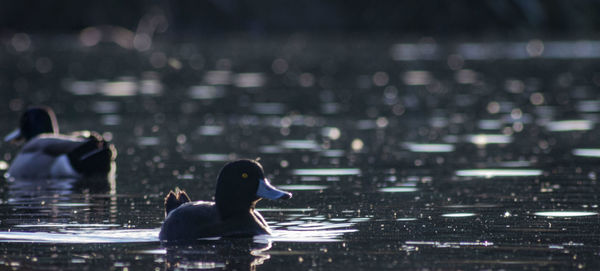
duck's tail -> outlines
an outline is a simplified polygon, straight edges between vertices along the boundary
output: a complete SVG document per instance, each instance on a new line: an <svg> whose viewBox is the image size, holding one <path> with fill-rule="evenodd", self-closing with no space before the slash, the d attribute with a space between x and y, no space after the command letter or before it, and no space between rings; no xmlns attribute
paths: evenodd
<svg viewBox="0 0 600 271"><path fill-rule="evenodd" d="M165 216L169 214L170 212L183 204L191 201L189 197L186 193L185 191L181 190L178 188L176 188L175 191L170 191L166 197L164 202L165 208Z"/></svg>
<svg viewBox="0 0 600 271"><path fill-rule="evenodd" d="M82 144L67 154L72 165L76 171L83 175L99 175L108 173L111 169L112 160L114 162L116 155L116 150L113 144L104 140L98 133L92 133Z"/></svg>

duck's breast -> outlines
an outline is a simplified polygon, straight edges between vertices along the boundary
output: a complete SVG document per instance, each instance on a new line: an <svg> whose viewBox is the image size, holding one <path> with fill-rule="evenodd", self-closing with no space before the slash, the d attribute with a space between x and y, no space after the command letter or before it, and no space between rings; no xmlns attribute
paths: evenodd
<svg viewBox="0 0 600 271"><path fill-rule="evenodd" d="M11 177L20 178L28 178L45 177L50 176L50 172L53 165L56 159L56 157L44 154L43 152L28 152L24 153L19 153L11 163L10 167L7 172Z"/></svg>
<svg viewBox="0 0 600 271"><path fill-rule="evenodd" d="M8 171L9 176L17 178L40 178L51 177L55 178L66 177L79 177L79 175L73 168L70 163L69 158L65 155L55 156L47 154L43 152L29 152L18 154L12 162Z"/></svg>
<svg viewBox="0 0 600 271"><path fill-rule="evenodd" d="M66 154L71 151L82 143L80 139L70 137L44 134L30 140L24 145L19 153L12 162L8 172L9 176L17 178L47 178L45 177L58 178L64 177L71 178L81 176L73 168Z"/></svg>

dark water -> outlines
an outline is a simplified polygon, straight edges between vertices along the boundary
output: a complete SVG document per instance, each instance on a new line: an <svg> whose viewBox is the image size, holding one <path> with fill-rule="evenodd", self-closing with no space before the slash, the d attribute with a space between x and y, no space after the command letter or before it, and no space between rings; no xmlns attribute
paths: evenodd
<svg viewBox="0 0 600 271"><path fill-rule="evenodd" d="M85 129L97 130L113 140L119 152L113 186L107 193L73 187L72 180L2 181L0 212L0 269L99 270L281 269L299 270L322 269L596 269L600 264L600 238L597 177L600 149L597 124L600 117L599 72L600 43L593 41L437 43L430 40L402 43L386 40L332 40L299 36L269 40L234 38L188 42L156 42L150 50L139 51L108 42L85 48L74 36L49 39L32 36L16 36L3 42L0 58L0 133L7 134L16 124L19 113L29 104L46 104L56 109L62 133ZM204 240L191 247L163 248L156 239L164 215L163 196L177 186L187 191L193 199L211 200L218 171L229 159L258 157L275 185L295 193L291 201L261 201L257 206L274 230L274 235L238 240ZM3 173L18 149L1 144L0 168Z"/></svg>

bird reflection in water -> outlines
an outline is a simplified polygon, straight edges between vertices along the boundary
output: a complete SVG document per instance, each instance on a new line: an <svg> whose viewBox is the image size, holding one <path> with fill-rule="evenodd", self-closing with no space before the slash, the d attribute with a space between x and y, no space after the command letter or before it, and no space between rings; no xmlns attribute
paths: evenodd
<svg viewBox="0 0 600 271"><path fill-rule="evenodd" d="M166 248L167 256L167 262L166 264L167 270L192 269L215 269L238 270L256 270L256 267L261 265L271 257L268 252L272 246L272 242L262 243L254 242L252 238L244 239L228 239L217 239L219 240L209 239L197 242L193 245L181 246L170 246Z"/></svg>

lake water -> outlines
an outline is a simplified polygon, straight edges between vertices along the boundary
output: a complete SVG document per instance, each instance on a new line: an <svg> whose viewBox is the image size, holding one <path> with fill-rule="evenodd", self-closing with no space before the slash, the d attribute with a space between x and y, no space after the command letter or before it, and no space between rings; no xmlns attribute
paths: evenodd
<svg viewBox="0 0 600 271"><path fill-rule="evenodd" d="M108 191L75 187L74 180L2 181L0 208L0 269L93 270L134 270L257 269L279 270L402 269L596 269L600 264L600 224L597 174L600 161L600 98L599 41L436 42L429 39L414 41L310 38L303 36L274 39L229 38L186 41L158 41L140 51L112 41L92 42L84 36L49 38L19 34L2 42L0 60L0 134L7 134L16 126L19 113L29 104L44 104L54 107L63 133L84 129L95 130L112 139L118 150L116 169ZM163 198L168 191L180 186L195 200L211 200L217 172L228 160L259 157L273 184L294 194L290 201L260 201L257 207L274 230L273 235L244 239L203 240L192 246L164 248L156 238L164 217ZM3 142L0 149L0 173L4 173L18 149Z"/></svg>

